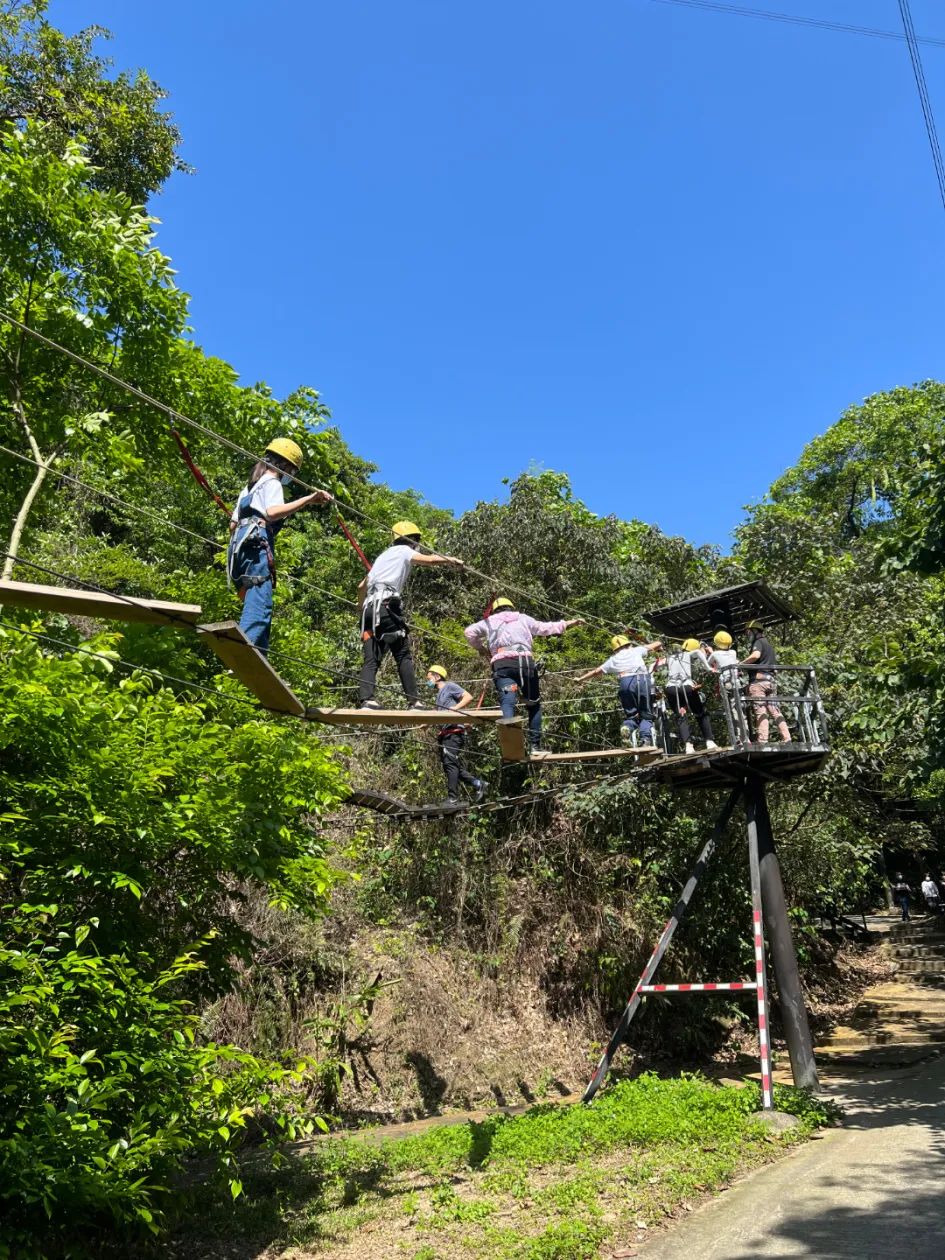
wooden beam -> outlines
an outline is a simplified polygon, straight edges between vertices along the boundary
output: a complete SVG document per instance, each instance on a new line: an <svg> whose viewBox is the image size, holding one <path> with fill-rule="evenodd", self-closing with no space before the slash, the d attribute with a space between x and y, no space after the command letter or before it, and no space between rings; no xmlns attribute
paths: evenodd
<svg viewBox="0 0 945 1260"><path fill-rule="evenodd" d="M275 671L264 656L250 643L235 621L198 626L197 633L236 676L260 701L266 709L303 717L306 709L287 685Z"/></svg>
<svg viewBox="0 0 945 1260"><path fill-rule="evenodd" d="M530 754L529 761L558 763L608 760L626 757L635 757L642 761L659 760L663 755L660 749L627 747L590 751L568 752L559 753L542 751Z"/></svg>
<svg viewBox="0 0 945 1260"><path fill-rule="evenodd" d="M525 744L523 719L519 716L509 718L500 718L497 724L502 760L516 762L523 762L528 760Z"/></svg>
<svg viewBox="0 0 945 1260"><path fill-rule="evenodd" d="M0 582L0 606L4 605L92 618L161 625L195 624L203 611L200 606L132 597L123 598L99 592L37 585L7 580Z"/></svg>
<svg viewBox="0 0 945 1260"><path fill-rule="evenodd" d="M462 725L497 721L501 716L501 709L463 710L459 712L442 709L426 709L422 710L406 709L338 709L310 707L305 710L305 717L310 721L338 725L348 725L368 727Z"/></svg>

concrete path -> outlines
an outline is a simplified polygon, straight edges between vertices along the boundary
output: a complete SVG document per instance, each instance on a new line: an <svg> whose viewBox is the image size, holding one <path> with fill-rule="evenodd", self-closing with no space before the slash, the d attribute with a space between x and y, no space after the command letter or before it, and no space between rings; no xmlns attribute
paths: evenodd
<svg viewBox="0 0 945 1260"><path fill-rule="evenodd" d="M945 1260L945 1057L903 1070L878 1070L832 1091L846 1110L845 1124L736 1186L666 1234L641 1246L640 1260L788 1260L796 1257L829 1260Z"/></svg>

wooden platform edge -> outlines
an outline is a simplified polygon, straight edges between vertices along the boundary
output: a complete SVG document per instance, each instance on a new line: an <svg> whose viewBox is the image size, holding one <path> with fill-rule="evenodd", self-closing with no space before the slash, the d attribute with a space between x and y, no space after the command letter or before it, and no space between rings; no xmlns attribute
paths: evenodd
<svg viewBox="0 0 945 1260"><path fill-rule="evenodd" d="M181 624L192 627L203 613L200 606L147 599L134 596L121 597L101 592L38 585L0 579L0 604L40 611L55 612L71 615L141 624L170 625Z"/></svg>
<svg viewBox="0 0 945 1260"><path fill-rule="evenodd" d="M632 757L639 763L661 760L664 754L658 749L627 747L629 748L617 748L554 753L542 751L530 754L528 760L537 764L552 763L569 763L618 759L624 757Z"/></svg>
<svg viewBox="0 0 945 1260"><path fill-rule="evenodd" d="M467 725L498 721L501 717L501 710L487 709L457 712L441 709L418 710L408 709L333 709L316 706L305 708L304 716L308 721L333 725L346 725L372 727Z"/></svg>
<svg viewBox="0 0 945 1260"><path fill-rule="evenodd" d="M198 625L197 634L246 687L253 693L264 707L272 711L302 717L305 713L305 707L266 659L249 641L235 621Z"/></svg>
<svg viewBox="0 0 945 1260"><path fill-rule="evenodd" d="M496 724L498 733L502 760L509 762L526 762L528 758L525 742L524 731L524 723L522 717L513 717L509 718L500 718Z"/></svg>

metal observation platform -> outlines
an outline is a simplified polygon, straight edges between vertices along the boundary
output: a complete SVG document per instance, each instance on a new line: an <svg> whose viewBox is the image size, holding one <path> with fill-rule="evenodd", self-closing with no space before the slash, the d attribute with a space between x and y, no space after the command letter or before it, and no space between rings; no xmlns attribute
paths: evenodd
<svg viewBox="0 0 945 1260"><path fill-rule="evenodd" d="M827 722L813 667L803 665L771 666L763 671L772 687L750 694L759 667L735 663L716 676L728 746L681 755L667 755L640 770L640 780L676 787L729 788L729 795L706 842L585 1091L584 1102L590 1102L599 1090L640 1006L647 997L743 991L756 999L763 1108L773 1110L773 1096L766 947L772 963L782 1022L796 1086L819 1089L810 1030L766 798L767 784L784 782L821 769L830 752ZM739 801L744 804L752 905L753 973L735 980L656 984L657 971ZM761 581L715 591L647 614L646 619L663 638L708 640L721 629L743 640L749 621L759 621L766 631L795 618L794 610ZM765 715L776 729L783 715L791 739L770 743L756 740L757 723Z"/></svg>

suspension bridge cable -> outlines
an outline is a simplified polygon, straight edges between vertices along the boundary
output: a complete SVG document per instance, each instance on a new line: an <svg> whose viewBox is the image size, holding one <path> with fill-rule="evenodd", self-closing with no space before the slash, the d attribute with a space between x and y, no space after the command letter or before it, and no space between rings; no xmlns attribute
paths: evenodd
<svg viewBox="0 0 945 1260"><path fill-rule="evenodd" d="M9 312L0 308L0 318L26 335L69 358L117 387L125 390L179 423L185 424L206 436L213 438L231 450L254 462L258 462L262 457L246 449L201 422L196 421L150 395L136 386L19 320ZM575 611L533 594L463 562L463 571L478 577L490 585L491 589L501 588L526 597L533 602L564 612ZM368 524L379 524L353 504L345 503L347 511ZM294 484L309 492L321 490L293 474L286 474ZM591 614L578 614L586 621L593 621L605 628L609 628L608 622Z"/></svg>
<svg viewBox="0 0 945 1260"><path fill-rule="evenodd" d="M940 199L945 209L945 170L933 112L911 13L910 0L899 0L899 6L922 111L937 181Z"/></svg>
<svg viewBox="0 0 945 1260"><path fill-rule="evenodd" d="M764 20L799 25L842 33L851 34L901 42L905 37L896 31L838 22L826 19L791 14L721 2L721 0L654 0L654 2ZM945 39L921 36L919 42L938 47L945 47Z"/></svg>

